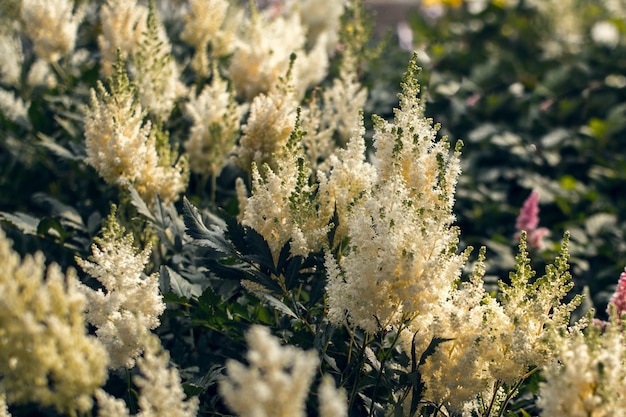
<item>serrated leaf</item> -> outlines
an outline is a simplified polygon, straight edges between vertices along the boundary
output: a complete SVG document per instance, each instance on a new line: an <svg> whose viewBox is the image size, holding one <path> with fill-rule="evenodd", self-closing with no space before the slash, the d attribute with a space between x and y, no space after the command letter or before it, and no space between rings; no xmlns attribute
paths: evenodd
<svg viewBox="0 0 626 417"><path fill-rule="evenodd" d="M156 219L147 206L145 202L141 197L134 187L130 184L128 184L128 190L130 194L131 204L136 208L138 212L144 216L153 223L157 223Z"/></svg>
<svg viewBox="0 0 626 417"><path fill-rule="evenodd" d="M290 256L291 252L291 245L289 240L281 249L278 260L276 264L276 269L280 274L284 271Z"/></svg>
<svg viewBox="0 0 626 417"><path fill-rule="evenodd" d="M256 263L262 268L267 270L273 274L277 274L274 264L272 253L267 242L262 235L252 228L245 226L245 238L248 250L248 254L243 258Z"/></svg>
<svg viewBox="0 0 626 417"><path fill-rule="evenodd" d="M193 284L186 280L178 273L167 266L161 266L160 271L160 278L169 283L169 287L172 293L180 297L187 299L200 296L202 293L202 287L198 284Z"/></svg>
<svg viewBox="0 0 626 417"><path fill-rule="evenodd" d="M281 312L293 318L298 318L298 316L285 304L281 301L270 294L260 291L254 291L253 293L259 298L267 301L272 307Z"/></svg>
<svg viewBox="0 0 626 417"><path fill-rule="evenodd" d="M180 304L178 305L188 306L190 305L188 299L185 298L177 295L171 292L165 292L167 293L163 293L163 301L167 303Z"/></svg>
<svg viewBox="0 0 626 417"><path fill-rule="evenodd" d="M234 254L232 244L225 238L223 228L215 224L210 226L210 228L205 225L199 210L188 201L185 197L183 200L183 219L186 229L187 234L194 239L194 244L211 248L225 255L230 256Z"/></svg>
<svg viewBox="0 0 626 417"><path fill-rule="evenodd" d="M78 211L74 208L61 202L55 198L40 192L33 194L32 199L36 204L48 206L50 208L52 216L59 217L66 220L70 225L76 229L86 231L86 228Z"/></svg>
<svg viewBox="0 0 626 417"><path fill-rule="evenodd" d="M58 144L50 137L41 133L38 133L38 137L41 141L39 145L47 149L56 155L62 158L75 161L83 161L82 157L74 154L69 150Z"/></svg>
<svg viewBox="0 0 626 417"><path fill-rule="evenodd" d="M40 219L21 212L10 213L4 212L0 212L0 217L9 222L22 231L24 234L37 235L37 229L40 222Z"/></svg>
<svg viewBox="0 0 626 417"><path fill-rule="evenodd" d="M299 273L302 267L303 259L301 256L298 256L291 258L284 272L285 283L287 291L297 287L300 283L301 274Z"/></svg>
<svg viewBox="0 0 626 417"><path fill-rule="evenodd" d="M224 219L226 225L226 229L225 234L232 243L234 245L235 249L242 253L245 253L247 249L246 245L245 236L245 231L244 226L239 223L235 217L229 215L224 212L221 213L225 214Z"/></svg>

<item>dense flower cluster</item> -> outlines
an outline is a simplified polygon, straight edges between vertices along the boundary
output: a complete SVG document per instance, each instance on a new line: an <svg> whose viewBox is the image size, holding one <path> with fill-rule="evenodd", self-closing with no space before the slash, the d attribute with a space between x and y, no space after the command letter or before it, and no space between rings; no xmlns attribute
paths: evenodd
<svg viewBox="0 0 626 417"><path fill-rule="evenodd" d="M435 306L445 299L452 288L451 283L458 278L463 259L454 253L458 232L450 227L453 217L451 212L454 189L459 171L458 154L450 154L447 140L435 140L436 132L429 120L425 119L417 97L418 89L415 79L417 68L414 60L406 76L400 100L400 109L395 112L395 124L376 120L374 137L376 177L365 181L372 188L356 191L363 196L347 215L346 222L350 243L348 252L340 258L336 267L330 267L328 288L329 318L336 323L344 323L346 319L350 324L373 332L390 325L398 326L406 320L418 322L427 327ZM332 266L337 262L328 258L327 265ZM328 182L334 182L332 172Z"/></svg>
<svg viewBox="0 0 626 417"><path fill-rule="evenodd" d="M187 185L188 174L185 159L180 159L173 167L170 160L169 145L162 146L160 155L157 150L157 136L161 134L145 117L144 109L137 100L135 87L129 80L121 62L118 60L116 72L111 79L109 92L100 82L97 90L91 90L90 106L87 111L85 123L85 133L87 160L107 182L120 185L130 182L146 200L151 201L156 193L165 201L175 201Z"/></svg>
<svg viewBox="0 0 626 417"><path fill-rule="evenodd" d="M140 252L133 246L133 237L120 227L113 212L109 217L101 238L96 238L92 250L91 260L76 259L79 266L102 285L104 289L93 290L84 285L80 286L88 301L86 317L88 322L96 327L96 335L109 352L111 368L123 367L132 368L136 358L143 349L149 332L160 324L159 317L166 307L159 293L159 284L158 273L147 276L143 272L150 256L150 247Z"/></svg>
<svg viewBox="0 0 626 417"><path fill-rule="evenodd" d="M551 362L545 369L545 382L541 384L538 402L543 417L554 416L616 417L626 414L626 397L620 387L626 383L626 342L624 338L623 329L618 326L609 326L602 334L599 327L591 326L585 334L578 332L573 333L568 341L557 345L560 351L558 355L559 360Z"/></svg>
<svg viewBox="0 0 626 417"><path fill-rule="evenodd" d="M542 240L545 235L549 233L548 229L544 227L538 227L539 221L539 196L538 192L533 191L525 201L516 222L516 228L518 232L515 236L518 241L522 231L526 232L529 245L532 248L543 249L545 245Z"/></svg>
<svg viewBox="0 0 626 417"><path fill-rule="evenodd" d="M170 366L169 362L170 358L168 352L164 351L158 339L153 336L146 341L146 349L142 357L137 360L137 366L140 372L133 379L141 394L138 399L139 413L135 414L136 417L195 417L198 412L198 397L193 397L187 400L181 382L180 374L177 369ZM124 402L111 396L103 390L98 390L95 395L98 402L98 417L129 417L130 413Z"/></svg>
<svg viewBox="0 0 626 417"><path fill-rule="evenodd" d="M245 334L249 349L246 356L249 367L230 359L226 364L228 376L219 383L220 392L230 409L240 417L305 417L305 401L318 364L316 352L305 352L293 346L281 347L278 339L272 336L266 327L254 326ZM333 381L327 379L322 385L320 396L321 415L325 417L342 417L347 415L342 398L346 398L344 392L335 390Z"/></svg>
<svg viewBox="0 0 626 417"><path fill-rule="evenodd" d="M24 27L24 31L33 42L33 48L38 57L50 63L54 63L74 50L78 27L83 17L84 9L74 10L74 3L68 0L23 0L21 6L21 16Z"/></svg>
<svg viewBox="0 0 626 417"><path fill-rule="evenodd" d="M58 411L64 413L87 412L92 408L92 394L106 381L108 357L107 352L97 339L88 335L83 312L86 302L75 273L70 271L65 276L58 266L53 264L46 269L42 253L22 259L11 249L11 243L0 228L0 340L0 371L2 375L1 388L5 390L8 404L36 402L42 405L55 407Z"/></svg>
<svg viewBox="0 0 626 417"><path fill-rule="evenodd" d="M190 130L189 138L185 143L185 149L189 157L190 169L194 172L213 176L217 176L223 167L228 161L227 154L232 151L240 131L240 116L241 110L234 100L233 94L229 91L227 81L221 78L216 65L213 70L211 85L206 85L196 97L192 89L190 101L185 105L185 113L192 119L193 124Z"/></svg>

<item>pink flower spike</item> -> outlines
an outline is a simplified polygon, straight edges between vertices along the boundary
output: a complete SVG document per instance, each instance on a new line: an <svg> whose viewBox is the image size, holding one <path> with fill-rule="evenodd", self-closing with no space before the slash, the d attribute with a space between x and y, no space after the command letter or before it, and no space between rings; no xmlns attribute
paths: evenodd
<svg viewBox="0 0 626 417"><path fill-rule="evenodd" d="M528 238L528 245L533 248L542 249L546 246L542 240L545 235L549 233L548 229L544 227L541 227L530 232Z"/></svg>
<svg viewBox="0 0 626 417"><path fill-rule="evenodd" d="M607 312L610 316L612 310L610 307L611 305L615 306L613 311L617 316L617 321L620 322L622 314L626 313L626 267L625 271L621 273L616 289L613 295L610 300L609 305Z"/></svg>
<svg viewBox="0 0 626 417"><path fill-rule="evenodd" d="M525 201L516 222L516 228L521 231L525 231L529 234L536 229L539 223L539 216L538 218L539 210L538 202L539 200L539 195L537 191L532 191L529 197Z"/></svg>

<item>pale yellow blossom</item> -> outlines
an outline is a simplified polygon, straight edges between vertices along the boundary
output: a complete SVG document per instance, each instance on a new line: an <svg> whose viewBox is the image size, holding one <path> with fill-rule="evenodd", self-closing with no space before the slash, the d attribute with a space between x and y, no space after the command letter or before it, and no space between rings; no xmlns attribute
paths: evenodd
<svg viewBox="0 0 626 417"><path fill-rule="evenodd" d="M74 50L78 26L83 19L84 9L79 7L74 11L74 2L69 0L22 0L21 17L24 27L24 33L32 40L34 50L38 57L52 63L67 55Z"/></svg>
<svg viewBox="0 0 626 417"><path fill-rule="evenodd" d="M191 118L193 123L190 131L189 138L185 144L185 148L189 157L190 168L194 172L213 176L217 176L223 167L228 161L227 155L232 151L239 136L240 126L241 108L235 103L233 93L229 90L227 81L222 79L216 67L213 71L213 78L210 84L206 85L200 94L196 96L193 89L191 97L185 108L185 114Z"/></svg>
<svg viewBox="0 0 626 417"><path fill-rule="evenodd" d="M107 377L108 356L105 349L96 338L88 335L83 313L87 301L79 289L79 283L72 269L65 276L55 263L46 269L42 253L22 258L11 249L11 243L0 229L0 336L0 372L8 404L34 402L46 406L51 406L63 413L88 412L92 406L92 397L96 389L104 383Z"/></svg>
<svg viewBox="0 0 626 417"><path fill-rule="evenodd" d="M157 149L157 136L161 134L145 117L144 111L137 99L135 87L129 80L119 61L116 72L111 80L109 92L100 82L96 91L92 89L90 106L87 110L85 124L85 132L87 160L107 182L123 186L129 181L147 201L151 201L157 193L166 202L174 201L186 187L188 176L186 160L182 158L173 164L171 152L167 144L163 144L158 154Z"/></svg>
<svg viewBox="0 0 626 417"><path fill-rule="evenodd" d="M108 0L102 5L100 13L101 33L98 37L98 43L101 53L101 73L106 77L110 77L114 70L113 66L117 59L118 50L124 60L136 53L140 43L144 38L147 28L148 8L136 1L120 0Z"/></svg>
<svg viewBox="0 0 626 417"><path fill-rule="evenodd" d="M305 403L310 385L315 375L318 362L317 354L313 351L305 352L293 346L281 346L279 340L271 335L266 327L254 326L245 334L249 350L246 355L248 366L233 360L226 361L227 377L219 382L219 392L230 409L240 417L302 417L306 416Z"/></svg>
<svg viewBox="0 0 626 417"><path fill-rule="evenodd" d="M157 273L146 277L144 270L150 256L150 248L140 251L133 246L133 237L118 224L113 211L107 220L101 238L96 238L89 261L77 258L77 263L83 270L102 284L103 288L95 290L83 285L81 289L89 301L86 315L88 322L96 328L96 335L109 352L111 368L123 367L132 368L136 358L144 348L149 332L160 324L159 318L165 309L165 305L159 292L159 281Z"/></svg>
<svg viewBox="0 0 626 417"><path fill-rule="evenodd" d="M181 39L193 46L195 50L193 59L190 66L201 76L207 76L210 70L209 55L207 49L210 44L213 49L213 44L218 42L218 39L228 32L222 28L227 17L229 5L227 0L189 0L189 12L185 17L185 27L181 35Z"/></svg>
<svg viewBox="0 0 626 417"><path fill-rule="evenodd" d="M195 417L198 412L199 402L197 396L187 399L182 386L180 375L177 369L170 365L170 355L164 350L156 336L152 336L148 339L145 352L137 361L137 367L140 373L132 378L140 393L137 402L140 411L134 417ZM95 395L98 402L98 417L126 417L130 415L124 401L117 399L102 390L98 390Z"/></svg>

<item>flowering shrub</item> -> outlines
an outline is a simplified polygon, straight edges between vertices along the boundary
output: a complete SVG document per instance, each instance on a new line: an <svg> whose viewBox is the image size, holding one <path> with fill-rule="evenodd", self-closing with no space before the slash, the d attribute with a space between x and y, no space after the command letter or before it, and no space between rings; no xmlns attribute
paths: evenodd
<svg viewBox="0 0 626 417"><path fill-rule="evenodd" d="M389 416L620 415L625 407L622 391L611 388L624 382L623 278L610 304L608 323L573 313L583 298L572 293L569 232L541 277L537 277L527 247L538 250L546 229L538 228L538 193L531 194L518 217L518 253L510 275L499 280L493 292L484 284L488 266L485 247L476 254L465 244L455 211L464 143L451 140L429 116L420 88L419 56L411 57L400 85L399 104L383 114L366 118L368 89L362 80L378 50L367 43L370 31L361 1L271 1L263 7L216 0L180 2L39 2L6 2L7 16L16 20L0 31L0 85L1 165L0 220L0 415L10 415L187 416L214 414L246 417L319 415L324 417ZM605 46L613 43L598 25L594 37ZM563 392L576 400L564 401Z"/></svg>

